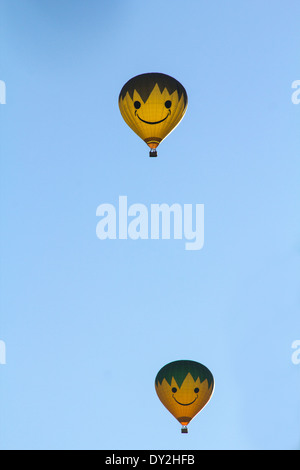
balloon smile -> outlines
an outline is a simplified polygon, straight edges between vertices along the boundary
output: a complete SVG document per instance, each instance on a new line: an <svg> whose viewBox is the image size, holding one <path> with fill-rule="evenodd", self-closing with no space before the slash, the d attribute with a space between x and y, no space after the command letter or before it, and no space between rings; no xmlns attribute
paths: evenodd
<svg viewBox="0 0 300 470"><path fill-rule="evenodd" d="M166 120L171 113L171 110L169 110L169 112L166 117L161 120L153 122L148 121L144 120L138 116L137 111L135 111L135 114L139 119L141 121L144 123L148 124L153 125L161 123Z"/></svg>
<svg viewBox="0 0 300 470"><path fill-rule="evenodd" d="M192 402L188 403L182 403L177 400L174 396L173 394L172 396L173 398L176 402L177 403L183 406L188 406L192 404L197 400L198 396L198 394L196 397Z"/></svg>

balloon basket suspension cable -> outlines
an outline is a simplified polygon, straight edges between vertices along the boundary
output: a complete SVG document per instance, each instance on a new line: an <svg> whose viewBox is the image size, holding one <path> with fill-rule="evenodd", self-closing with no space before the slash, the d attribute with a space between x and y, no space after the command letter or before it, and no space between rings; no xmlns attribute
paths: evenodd
<svg viewBox="0 0 300 470"><path fill-rule="evenodd" d="M157 150L155 149L151 149L149 153L149 157L157 157Z"/></svg>
<svg viewBox="0 0 300 470"><path fill-rule="evenodd" d="M188 433L188 429L186 425L183 425L181 429L181 433L186 434Z"/></svg>

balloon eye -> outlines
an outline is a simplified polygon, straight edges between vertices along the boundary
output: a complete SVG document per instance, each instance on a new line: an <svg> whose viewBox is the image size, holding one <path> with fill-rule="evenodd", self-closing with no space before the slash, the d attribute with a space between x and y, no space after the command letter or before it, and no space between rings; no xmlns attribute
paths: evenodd
<svg viewBox="0 0 300 470"><path fill-rule="evenodd" d="M167 100L165 103L165 107L168 109L171 107L172 103L170 100Z"/></svg>
<svg viewBox="0 0 300 470"><path fill-rule="evenodd" d="M176 393L177 392L177 388L175 387L173 387L172 390L173 393Z"/></svg>
<svg viewBox="0 0 300 470"><path fill-rule="evenodd" d="M198 393L199 392L199 388L196 387L194 390L195 393Z"/></svg>
<svg viewBox="0 0 300 470"><path fill-rule="evenodd" d="M139 109L141 107L141 103L139 101L135 101L134 103L134 107L137 109Z"/></svg>

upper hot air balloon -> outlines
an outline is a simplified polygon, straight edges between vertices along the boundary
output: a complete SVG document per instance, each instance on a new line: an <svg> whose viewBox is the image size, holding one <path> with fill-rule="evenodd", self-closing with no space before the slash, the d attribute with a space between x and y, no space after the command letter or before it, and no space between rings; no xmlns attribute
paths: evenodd
<svg viewBox="0 0 300 470"><path fill-rule="evenodd" d="M186 111L188 99L185 88L175 79L165 74L159 73L145 73L132 78L123 87L119 96L119 107L123 118L128 125L150 148L150 157L156 157L157 153L156 149L163 139L176 127L183 117Z"/></svg>
<svg viewBox="0 0 300 470"><path fill-rule="evenodd" d="M158 397L171 414L182 424L182 433L188 433L187 424L201 411L211 398L214 388L214 379L212 374L207 367L197 362L189 360L178 360L170 363L164 366L158 373L155 380L155 386Z"/></svg>

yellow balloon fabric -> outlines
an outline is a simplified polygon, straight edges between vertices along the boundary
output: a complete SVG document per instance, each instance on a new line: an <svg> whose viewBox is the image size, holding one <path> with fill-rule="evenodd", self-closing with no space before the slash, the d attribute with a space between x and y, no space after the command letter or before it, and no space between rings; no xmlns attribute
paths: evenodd
<svg viewBox="0 0 300 470"><path fill-rule="evenodd" d="M160 143L179 123L183 117L186 111L188 100L186 91L182 85L175 79L165 74L159 73L145 73L137 76L129 80L123 87L119 96L119 106L122 117L131 129L152 149L156 149Z"/></svg>
<svg viewBox="0 0 300 470"><path fill-rule="evenodd" d="M197 362L188 360L180 360L168 364L161 369L158 373L155 380L155 386L158 397L171 414L183 425L183 432L187 432L186 427L193 418L201 411L211 398L214 390L214 378L210 371L203 365Z"/></svg>

